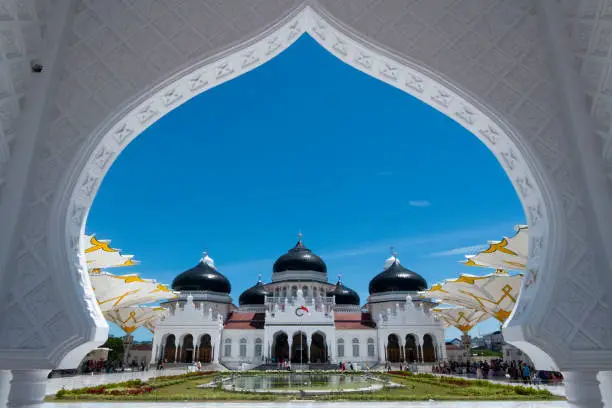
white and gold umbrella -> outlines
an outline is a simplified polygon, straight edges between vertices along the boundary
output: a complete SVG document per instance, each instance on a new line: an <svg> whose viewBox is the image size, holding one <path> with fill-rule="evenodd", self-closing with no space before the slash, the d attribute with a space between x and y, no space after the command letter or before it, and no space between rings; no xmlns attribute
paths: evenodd
<svg viewBox="0 0 612 408"><path fill-rule="evenodd" d="M490 241L487 249L475 255L466 255L467 260L464 264L470 266L477 266L508 270L525 270L528 256L528 226L524 225L515 226L517 232L513 237L507 238L504 237L501 241Z"/></svg>
<svg viewBox="0 0 612 408"><path fill-rule="evenodd" d="M136 265L139 263L133 260L134 255L122 255L119 250L111 247L110 244L110 240L98 240L95 236L85 235L85 239L87 244L85 251L87 265L89 270Z"/></svg>
<svg viewBox="0 0 612 408"><path fill-rule="evenodd" d="M103 314L108 320L118 325L128 335L134 332L138 328L142 326L146 327L147 323L157 321L166 313L167 309L160 307L133 306L116 309L113 309Z"/></svg>
<svg viewBox="0 0 612 408"><path fill-rule="evenodd" d="M460 330L463 334L467 334L471 329L479 323L491 317L487 312L459 306L460 307L436 307L431 310L440 317L446 328L450 327L454 327Z"/></svg>
<svg viewBox="0 0 612 408"><path fill-rule="evenodd" d="M146 304L169 299L176 297L176 293L172 291L165 285L150 279L142 279L138 274L122 275L115 275L102 271L100 272L90 273L90 279L98 302L103 312L135 305Z"/></svg>
<svg viewBox="0 0 612 408"><path fill-rule="evenodd" d="M487 313L502 323L508 318L514 307L520 291L522 274L512 275L495 273L484 276L462 274L459 278L447 280L440 284L433 285L429 290L421 292L421 296L439 300L444 303L460 306Z"/></svg>
<svg viewBox="0 0 612 408"><path fill-rule="evenodd" d="M144 327L150 331L152 333L156 332L155 331L155 328L157 324L161 319L161 316L160 318L152 319L147 321L143 324L143 328Z"/></svg>

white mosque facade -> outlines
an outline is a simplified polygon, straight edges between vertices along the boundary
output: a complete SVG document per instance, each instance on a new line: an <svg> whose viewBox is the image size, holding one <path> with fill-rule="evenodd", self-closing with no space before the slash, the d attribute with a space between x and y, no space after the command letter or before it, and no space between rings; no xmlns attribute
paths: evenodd
<svg viewBox="0 0 612 408"><path fill-rule="evenodd" d="M259 281L240 295L238 306L234 306L230 297L231 285L228 279L217 270L212 259L206 253L196 266L177 276L172 283L173 289L179 291L179 297L167 303L169 312L155 327L151 362L184 363L200 362L221 364L232 369L274 365L282 361L314 367L349 362L365 367L387 362L425 363L445 359L444 327L430 310L435 305L431 302L417 297L417 292L427 288L427 283L420 275L402 266L395 254L385 262L383 270L370 281L368 302L362 306L359 295L340 281L329 284L326 263L304 245L300 237L298 243L275 262L270 284Z"/></svg>

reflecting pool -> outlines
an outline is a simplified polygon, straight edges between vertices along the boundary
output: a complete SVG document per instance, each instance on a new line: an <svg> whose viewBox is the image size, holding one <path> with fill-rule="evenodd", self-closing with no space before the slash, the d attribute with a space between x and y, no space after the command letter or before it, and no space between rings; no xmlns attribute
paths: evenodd
<svg viewBox="0 0 612 408"><path fill-rule="evenodd" d="M279 390L325 390L330 391L351 389L351 390L371 388L375 384L382 388L382 384L371 377L367 377L363 375L337 374L327 374L284 373L280 374L266 374L254 376L248 375L236 375L224 382L224 387L230 387L237 390L253 391L257 391L261 392Z"/></svg>

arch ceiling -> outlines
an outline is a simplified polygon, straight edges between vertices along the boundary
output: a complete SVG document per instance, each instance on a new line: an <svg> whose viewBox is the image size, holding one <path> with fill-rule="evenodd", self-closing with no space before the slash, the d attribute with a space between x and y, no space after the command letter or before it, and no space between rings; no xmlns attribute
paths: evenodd
<svg viewBox="0 0 612 408"><path fill-rule="evenodd" d="M588 229L575 226L593 225L578 198L589 196L572 169L571 148L561 140L564 131L549 68L544 61L545 42L538 30L535 0L484 0L382 2L370 0L327 0L303 2L296 0L240 0L221 2L186 0L169 2L76 0L70 27L58 39L63 57L54 84L57 88L49 103L45 126L41 126L26 190L26 203L17 222L19 248L10 256L7 269L19 271L19 279L6 275L4 292L36 293L36 299L7 300L4 309L7 313L0 332L0 348L24 346L56 359L86 338L104 338L104 324L89 284L83 259L78 259L79 238L89 207L106 170L128 142L165 113L204 90L235 77L271 59L306 31L335 56L363 71L418 98L458 121L482 140L498 158L521 197L530 227L530 257L527 276L540 268L567 273L541 274L530 290L524 290L511 322L517 326L512 335L542 345L542 337L555 339L549 348L562 360L568 355L561 350L586 352L577 358L590 358L590 350L609 350L612 362L612 337L597 338L606 314L604 295L593 275L607 263L597 249L589 246ZM60 275L74 287L73 301L81 304L87 315L69 315L68 307L48 293L42 309L38 300ZM536 293L542 305L555 296L576 297L575 293L587 293L574 307L532 307L531 300ZM553 248L573 248L566 258L549 256ZM526 327L526 310L535 324L526 332L518 326ZM73 338L61 337L79 327L88 327ZM64 346L47 351L45 344L60 343ZM577 51L588 59L593 47ZM579 9L575 23L582 18L583 9ZM91 326L98 326L97 334L91 335ZM585 18L599 20L599 13Z"/></svg>

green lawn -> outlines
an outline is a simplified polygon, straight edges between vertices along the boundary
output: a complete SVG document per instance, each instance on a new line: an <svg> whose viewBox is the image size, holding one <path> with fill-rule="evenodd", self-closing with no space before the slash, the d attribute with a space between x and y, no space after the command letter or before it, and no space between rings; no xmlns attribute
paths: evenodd
<svg viewBox="0 0 612 408"><path fill-rule="evenodd" d="M424 374L417 375L389 375L384 377L404 386L396 388L386 388L380 391L365 393L340 393L316 396L310 395L306 398L319 400L368 401L379 400L383 401L454 400L562 400L548 391L519 386L511 386L483 381L477 381L435 376ZM62 391L47 400L52 401L98 401L105 400L124 401L129 400L149 401L153 400L166 401L174 400L193 401L234 401L273 400L284 401L296 399L296 395L284 395L225 391L219 388L197 388L198 385L210 383L220 374L188 375L159 378L140 383L136 381L126 383L105 385L103 390L99 387L78 390ZM135 395L112 395L112 393L118 394L133 393ZM264 373L256 375L270 375Z"/></svg>

